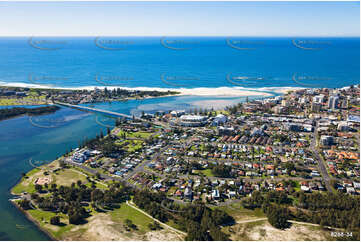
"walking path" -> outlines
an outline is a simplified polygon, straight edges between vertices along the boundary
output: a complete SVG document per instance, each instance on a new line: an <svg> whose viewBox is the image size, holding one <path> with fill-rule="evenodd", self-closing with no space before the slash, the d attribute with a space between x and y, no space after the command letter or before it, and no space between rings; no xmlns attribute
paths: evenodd
<svg viewBox="0 0 361 242"><path fill-rule="evenodd" d="M287 221L293 224L303 225L319 227L321 226L319 224L315 224L306 222L295 221L293 220L289 220ZM266 217L264 218L259 218L255 219L247 220L236 222L238 224L250 223L259 221L263 221L268 220ZM340 228L335 228L327 226L325 226L326 228L336 230L343 230Z"/></svg>
<svg viewBox="0 0 361 242"><path fill-rule="evenodd" d="M167 228L172 231L178 234L178 235L180 234L185 236L188 234L184 232L174 228L162 222L157 219L154 218L150 215L137 207L131 204L135 204L132 202L126 201L126 204L131 207L142 213L148 217L152 219L160 224L166 228ZM179 237L183 240L185 238L181 237Z"/></svg>
<svg viewBox="0 0 361 242"><path fill-rule="evenodd" d="M86 177L88 177L88 175L78 170L74 169L69 169L80 174ZM99 181L93 179L91 180L102 185L106 187L108 187L108 185Z"/></svg>

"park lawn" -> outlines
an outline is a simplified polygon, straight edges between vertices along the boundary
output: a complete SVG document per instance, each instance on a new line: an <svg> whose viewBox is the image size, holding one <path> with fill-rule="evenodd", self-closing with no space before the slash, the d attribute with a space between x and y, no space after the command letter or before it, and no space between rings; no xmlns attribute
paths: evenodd
<svg viewBox="0 0 361 242"><path fill-rule="evenodd" d="M125 131L120 130L117 135L117 136L122 137L123 134L125 133L127 138L139 138L146 139L150 137L150 136L154 134L155 133L149 132L140 131L136 132L123 132Z"/></svg>
<svg viewBox="0 0 361 242"><path fill-rule="evenodd" d="M174 193L177 189L177 187L175 186L173 186L168 190L167 195L171 195L170 196L174 194Z"/></svg>
<svg viewBox="0 0 361 242"><path fill-rule="evenodd" d="M24 192L31 193L35 192L35 187L34 183L36 178L32 177L36 174L42 170L38 168L37 168L30 170L27 174L26 172L26 176L21 178L21 179L11 190L12 193L15 194L20 194Z"/></svg>
<svg viewBox="0 0 361 242"><path fill-rule="evenodd" d="M77 225L68 224L68 216L64 214L61 213L57 214L53 212L36 209L37 210L27 210L27 211L33 219L34 219L39 223L41 227L45 228L52 236L59 240L65 239L64 238L64 234L72 229ZM50 218L54 216L56 216L54 215L60 216L60 221L63 225L51 225L50 222Z"/></svg>
<svg viewBox="0 0 361 242"><path fill-rule="evenodd" d="M233 217L234 217L235 220L238 221L246 220L254 218L262 218L266 217L261 208L257 208L253 210L251 209L247 209L242 206L240 202L238 203L234 203L230 205L226 206L223 206L215 207L222 210L226 212Z"/></svg>
<svg viewBox="0 0 361 242"><path fill-rule="evenodd" d="M53 179L51 183L55 183L59 186L63 185L64 186L71 186L72 183L77 183L78 180L82 181L83 185L84 184L88 182L85 175L77 172L75 170L69 169L62 169L52 174L52 177Z"/></svg>
<svg viewBox="0 0 361 242"><path fill-rule="evenodd" d="M153 133L147 132L137 131L139 132L132 133L130 137L141 138L142 138L146 139L150 137Z"/></svg>
<svg viewBox="0 0 361 242"><path fill-rule="evenodd" d="M129 140L129 142L127 146L125 146L128 150L128 152L135 152L139 150L143 147L143 141L141 140Z"/></svg>
<svg viewBox="0 0 361 242"><path fill-rule="evenodd" d="M142 213L129 206L125 203L121 203L119 208L115 209L108 213L112 216L111 217L114 222L120 222L124 223L125 220L128 219L132 221L135 225L137 225L139 232L144 233L150 231L150 230L147 225L153 222L153 220Z"/></svg>
<svg viewBox="0 0 361 242"><path fill-rule="evenodd" d="M34 186L35 179L33 179L28 185L24 184L24 178L22 178L21 182L20 182L14 187L13 187L11 191L13 194L20 195L20 194L25 192L30 193L34 193L35 191L35 184Z"/></svg>
<svg viewBox="0 0 361 242"><path fill-rule="evenodd" d="M294 188L294 190L298 192L299 190L300 192L300 183L297 181L295 181L296 185Z"/></svg>
<svg viewBox="0 0 361 242"><path fill-rule="evenodd" d="M174 222L176 221L172 220L168 220L165 224L166 224L172 227L181 231L184 231L184 229L178 224Z"/></svg>
<svg viewBox="0 0 361 242"><path fill-rule="evenodd" d="M21 98L1 98L0 101L0 106L17 105L31 105L46 104L45 100L46 96L44 95L40 96L36 96L30 95L29 96Z"/></svg>
<svg viewBox="0 0 361 242"><path fill-rule="evenodd" d="M201 174L201 173L208 177L212 177L215 175L212 173L212 169L206 169L204 170L198 170L197 169L196 174Z"/></svg>
<svg viewBox="0 0 361 242"><path fill-rule="evenodd" d="M15 194L21 194L22 192L33 193L35 192L35 186L34 184L36 179L38 178L51 176L51 180L49 185L54 183L58 185L69 186L74 182L75 183L79 180L83 182L85 184L88 182L85 175L79 173L71 169L62 169L60 170L55 173L48 171L49 175L44 175L43 172L44 170L38 169L40 168L35 168L25 175L29 178L27 178L23 177L19 183L14 187L13 186L12 192Z"/></svg>

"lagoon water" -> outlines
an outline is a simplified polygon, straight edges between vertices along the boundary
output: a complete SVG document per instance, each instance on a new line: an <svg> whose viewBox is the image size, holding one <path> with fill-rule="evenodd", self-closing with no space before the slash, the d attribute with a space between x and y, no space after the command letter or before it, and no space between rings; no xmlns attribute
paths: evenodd
<svg viewBox="0 0 361 242"><path fill-rule="evenodd" d="M0 38L0 83L22 83L64 87L107 86L179 88L197 88L235 87L249 89L280 87L340 87L359 83L360 69L360 54L359 38L324 38L320 39L310 38L297 39L287 38L220 38L110 38L10 38ZM29 171L33 167L28 163L29 159L40 160L45 162L53 160L71 148L75 148L81 140L87 137L93 137L102 130L115 124L113 119L63 107L55 113L34 117L22 116L0 122L0 240L45 240L50 239L24 217L8 200L11 196L9 190L20 179L21 173ZM143 111L147 112L166 111L174 109L210 108L207 102L211 100L215 103L227 105L244 101L246 97L178 96L121 102L93 104L95 107L118 112L138 115ZM270 89L273 95L277 95L277 89Z"/></svg>

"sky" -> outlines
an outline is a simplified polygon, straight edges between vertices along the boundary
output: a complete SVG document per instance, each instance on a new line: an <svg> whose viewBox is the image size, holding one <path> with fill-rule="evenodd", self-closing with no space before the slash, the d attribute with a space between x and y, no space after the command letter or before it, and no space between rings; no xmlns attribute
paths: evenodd
<svg viewBox="0 0 361 242"><path fill-rule="evenodd" d="M0 36L341 36L360 36L360 9L359 2L0 2Z"/></svg>

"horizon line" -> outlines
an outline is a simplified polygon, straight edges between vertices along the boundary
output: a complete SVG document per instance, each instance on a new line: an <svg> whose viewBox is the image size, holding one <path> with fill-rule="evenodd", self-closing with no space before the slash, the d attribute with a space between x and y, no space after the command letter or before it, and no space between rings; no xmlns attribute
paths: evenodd
<svg viewBox="0 0 361 242"><path fill-rule="evenodd" d="M289 38L302 37L323 38L360 38L360 35L356 36L350 35L319 35L321 36L313 35L284 35L278 36L258 35L0 35L0 38L7 37L155 37L159 38L172 37L250 37L271 38Z"/></svg>

